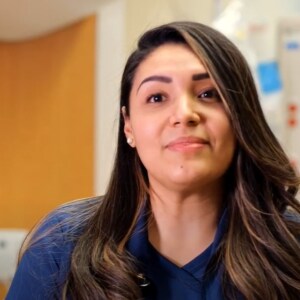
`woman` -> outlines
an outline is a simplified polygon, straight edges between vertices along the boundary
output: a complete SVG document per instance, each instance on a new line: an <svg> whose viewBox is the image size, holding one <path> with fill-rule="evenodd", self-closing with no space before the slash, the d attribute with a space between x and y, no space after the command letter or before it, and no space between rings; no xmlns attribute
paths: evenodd
<svg viewBox="0 0 300 300"><path fill-rule="evenodd" d="M235 46L221 34L204 25L190 22L175 22L148 31L140 38L137 48L128 59L122 78L120 110L121 114L116 158L109 186L104 197L77 201L61 207L47 217L24 245L23 254L7 299L221 299L300 299L300 246L297 239L300 235L299 215L300 206L295 197L300 183L284 152L265 121L253 80L246 62Z"/></svg>

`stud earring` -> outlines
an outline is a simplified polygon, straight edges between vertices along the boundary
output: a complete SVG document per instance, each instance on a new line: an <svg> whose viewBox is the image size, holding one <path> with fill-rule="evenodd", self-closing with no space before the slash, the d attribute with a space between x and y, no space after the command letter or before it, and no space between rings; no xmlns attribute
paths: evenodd
<svg viewBox="0 0 300 300"><path fill-rule="evenodd" d="M127 142L130 146L133 142L133 139L129 137L127 138Z"/></svg>

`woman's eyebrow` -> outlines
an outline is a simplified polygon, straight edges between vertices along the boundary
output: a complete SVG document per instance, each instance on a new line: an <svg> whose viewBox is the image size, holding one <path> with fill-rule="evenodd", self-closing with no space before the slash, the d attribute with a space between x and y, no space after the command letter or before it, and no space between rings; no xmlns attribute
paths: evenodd
<svg viewBox="0 0 300 300"><path fill-rule="evenodd" d="M172 82L172 78L167 76L159 75L151 75L153 76L146 77L140 84L137 90L137 92L138 92L141 86L145 83L151 81L157 81L165 83L170 83ZM192 75L192 80L194 80L194 81L206 79L210 77L208 73L198 73L200 74L196 74Z"/></svg>
<svg viewBox="0 0 300 300"><path fill-rule="evenodd" d="M198 73L200 74L195 74L192 76L192 80L201 80L205 79L210 78L209 74L207 73Z"/></svg>
<svg viewBox="0 0 300 300"><path fill-rule="evenodd" d="M170 83L172 82L172 78L167 76L158 75L154 75L152 76L146 77L140 84L137 90L137 93L142 85L143 84L150 81L157 81L165 83Z"/></svg>

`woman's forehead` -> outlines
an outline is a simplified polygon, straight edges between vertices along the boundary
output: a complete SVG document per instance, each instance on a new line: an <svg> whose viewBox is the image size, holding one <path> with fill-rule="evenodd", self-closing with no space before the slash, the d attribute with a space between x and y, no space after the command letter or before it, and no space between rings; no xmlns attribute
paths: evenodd
<svg viewBox="0 0 300 300"><path fill-rule="evenodd" d="M162 75L173 74L185 72L196 73L194 74L202 73L206 73L206 69L204 65L201 61L199 57L186 45L182 44L167 44L160 46L154 50L141 62L136 71L134 81L141 81L145 77L155 75ZM133 82L136 84L138 82Z"/></svg>

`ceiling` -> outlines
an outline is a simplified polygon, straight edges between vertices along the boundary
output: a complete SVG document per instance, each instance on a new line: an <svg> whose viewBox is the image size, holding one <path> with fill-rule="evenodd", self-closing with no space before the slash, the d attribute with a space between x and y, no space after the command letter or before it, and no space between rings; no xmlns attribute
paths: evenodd
<svg viewBox="0 0 300 300"><path fill-rule="evenodd" d="M102 4L114 0L0 0L0 41L16 41L32 39L36 37L41 36L77 21L96 12Z"/></svg>

